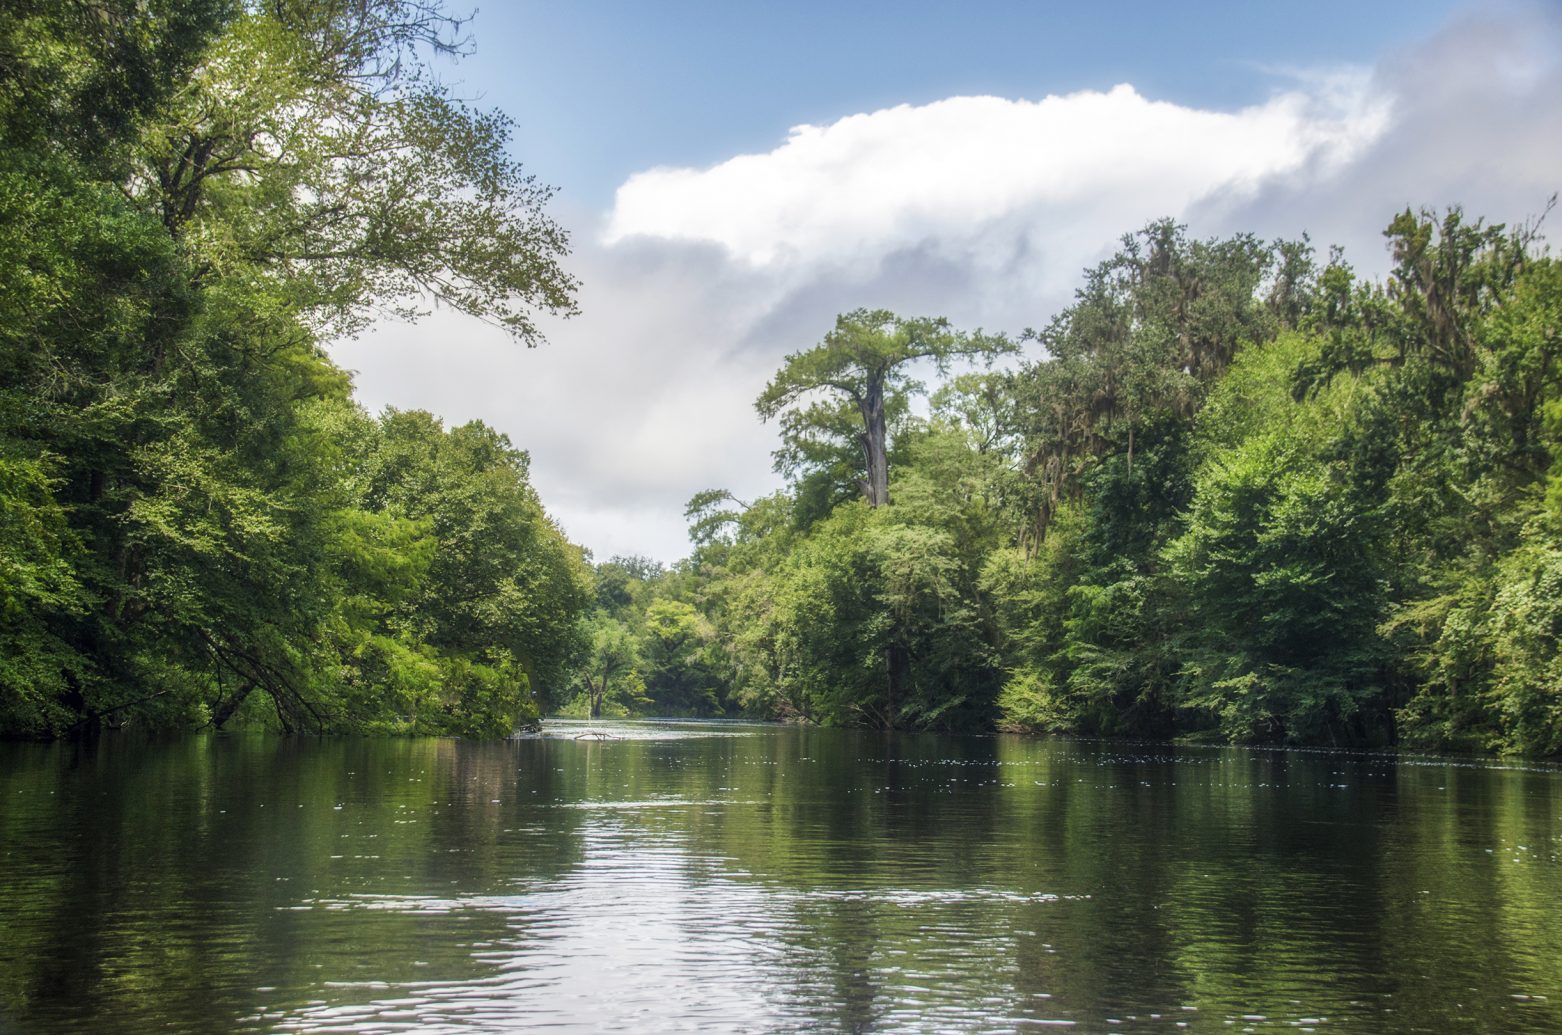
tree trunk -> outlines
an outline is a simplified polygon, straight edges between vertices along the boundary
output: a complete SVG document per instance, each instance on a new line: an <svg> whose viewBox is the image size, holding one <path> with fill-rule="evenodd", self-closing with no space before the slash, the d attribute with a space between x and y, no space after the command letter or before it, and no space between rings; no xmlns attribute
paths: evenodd
<svg viewBox="0 0 1562 1035"><path fill-rule="evenodd" d="M594 691L589 693L589 719L600 719L602 707L608 688L613 664L604 664L603 674L598 688Z"/></svg>
<svg viewBox="0 0 1562 1035"><path fill-rule="evenodd" d="M219 703L212 716L211 724L214 729L220 729L232 716L250 693L255 687L255 683L246 683L231 696Z"/></svg>
<svg viewBox="0 0 1562 1035"><path fill-rule="evenodd" d="M284 707L282 697L274 690L268 689L268 693L271 697L277 717L283 733L290 734L295 732L296 727L292 717L289 713L291 709Z"/></svg>
<svg viewBox="0 0 1562 1035"><path fill-rule="evenodd" d="M869 376L865 392L858 404L865 424L862 439L867 476L863 484L865 498L872 508L889 503L887 461L887 432L884 405L884 374L875 370Z"/></svg>
<svg viewBox="0 0 1562 1035"><path fill-rule="evenodd" d="M886 673L886 691L885 726L889 729L898 728L898 714L902 697L909 660L905 646L898 644L892 644L885 649Z"/></svg>

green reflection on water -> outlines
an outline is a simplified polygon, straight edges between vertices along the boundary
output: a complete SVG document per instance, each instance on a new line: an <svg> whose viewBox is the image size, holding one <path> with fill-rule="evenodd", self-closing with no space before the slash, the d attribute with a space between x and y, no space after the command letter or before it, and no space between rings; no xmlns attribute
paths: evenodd
<svg viewBox="0 0 1562 1035"><path fill-rule="evenodd" d="M555 737L506 743L217 737L0 748L0 1016L22 1030L381 1030L396 1022L498 1031L535 1025L877 1030L1010 1029L1041 1021L1078 1021L1085 1029L1264 1028L1553 1030L1562 1026L1560 775L1368 756L734 726L620 724L616 741Z"/></svg>

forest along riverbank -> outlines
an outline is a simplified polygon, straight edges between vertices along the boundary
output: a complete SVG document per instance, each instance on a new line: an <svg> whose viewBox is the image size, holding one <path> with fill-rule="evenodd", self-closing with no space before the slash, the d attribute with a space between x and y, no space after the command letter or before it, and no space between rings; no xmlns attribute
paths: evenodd
<svg viewBox="0 0 1562 1035"><path fill-rule="evenodd" d="M785 491L747 502L716 488L689 501L693 554L670 569L633 557L600 563L583 693L625 710L804 716L826 724L1008 730L1329 746L1388 746L1546 756L1562 754L1562 435L1562 271L1533 226L1499 228L1459 213L1404 212L1386 222L1394 269L1380 284L1357 277L1343 254L1317 255L1305 241L1262 242L1246 234L1202 241L1169 220L1127 235L1114 256L1083 273L1075 302L1016 341L884 311L855 310L783 362L755 408L780 426L776 466L790 481Z"/></svg>
<svg viewBox="0 0 1562 1035"><path fill-rule="evenodd" d="M0 1018L26 1032L81 1030L107 1018L129 1027L249 1031L382 1030L386 1025L597 1030L609 1025L880 1030L970 1029L1072 1021L1090 1030L1174 1030L1178 1020L1210 1027L1546 1031L1562 1026L1562 942L1553 918L1562 894L1562 772L1425 756L1150 745L1108 741L900 734L737 723L547 722L540 736L512 741L215 736L0 746Z"/></svg>
<svg viewBox="0 0 1562 1035"><path fill-rule="evenodd" d="M747 501L714 486L687 501L692 553L670 567L638 557L590 559L544 509L524 444L477 420L451 427L423 410L366 411L330 346L384 318L443 305L533 346L543 320L576 312L568 233L548 213L552 194L509 153L511 120L463 102L428 61L467 53L467 19L436 0L271 4L173 0L166 20L117 0L108 5L0 6L0 226L0 716L0 738L55 739L120 728L502 737L547 713L736 716L894 729L1002 730L1254 743L1434 749L1545 757L1562 753L1562 263L1548 252L1539 217L1505 227L1449 207L1369 216L1390 252L1385 277L1360 277L1343 252L1235 232L1209 239L1168 217L1130 226L1109 258L1081 272L1071 305L1034 312L1033 330L956 327L939 315L858 308L813 318L752 405L777 431L777 490Z"/></svg>

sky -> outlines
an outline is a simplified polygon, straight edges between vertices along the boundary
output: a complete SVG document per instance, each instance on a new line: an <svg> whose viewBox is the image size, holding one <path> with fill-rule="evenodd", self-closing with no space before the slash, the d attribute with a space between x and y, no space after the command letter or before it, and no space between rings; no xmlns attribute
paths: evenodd
<svg viewBox="0 0 1562 1035"><path fill-rule="evenodd" d="M532 479L551 515L598 559L637 553L670 563L689 552L683 506L696 491L723 487L748 500L781 487L770 461L778 430L759 421L752 403L787 354L815 345L841 312L867 306L1011 334L1044 323L1068 303L1084 269L1111 254L1122 234L1170 216L1201 238L1246 232L1340 246L1359 273L1379 278L1388 268L1381 230L1404 207L1450 207L1509 224L1538 217L1562 183L1562 0L1261 3L922 3L553 2L523 0L480 10L470 26L472 54L438 70L459 96L514 119L513 154L557 191L549 211L573 237L567 269L582 281L578 317L541 320L548 343L528 350L492 328L444 309L414 324L386 322L332 347L368 407L428 408L451 424L481 418L530 453Z"/></svg>

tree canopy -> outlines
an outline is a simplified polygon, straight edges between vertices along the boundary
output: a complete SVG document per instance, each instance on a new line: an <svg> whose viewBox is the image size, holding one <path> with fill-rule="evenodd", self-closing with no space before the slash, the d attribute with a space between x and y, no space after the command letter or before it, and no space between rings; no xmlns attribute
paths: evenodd
<svg viewBox="0 0 1562 1035"><path fill-rule="evenodd" d="M0 731L39 736L111 726L220 726L238 717L291 729L386 729L508 733L565 684L589 590L583 559L546 517L528 484L525 455L479 424L447 431L429 414L366 415L351 401L349 377L322 350L327 335L353 332L378 313L415 314L432 299L499 324L524 343L536 342L536 312L572 312L574 281L560 267L568 239L543 209L549 195L507 155L507 118L457 102L432 76L422 55L462 50L463 23L432 2L235 3L218 0L9 5L0 14L0 294L0 477L4 483L0 577Z"/></svg>
<svg viewBox="0 0 1562 1035"><path fill-rule="evenodd" d="M1084 273L1073 302L1015 340L869 308L841 314L817 345L787 356L755 407L780 426L781 491L748 502L711 488L688 502L693 553L672 567L632 556L592 564L548 516L530 483L529 456L496 429L416 411L364 412L324 344L375 319L447 305L537 344L540 315L575 311L566 235L545 210L551 194L511 157L507 117L471 107L441 84L427 60L465 52L467 23L434 0L123 0L17 3L0 8L0 465L0 734L47 737L128 725L505 734L547 711L748 715L886 727L1003 729L1315 744L1392 744L1546 754L1562 753L1562 367L1562 276L1535 223L1505 228L1452 209L1394 214L1384 233L1394 266L1379 284L1301 240L1198 239L1166 219L1124 236L1114 255Z"/></svg>
<svg viewBox="0 0 1562 1035"><path fill-rule="evenodd" d="M1454 211L1398 214L1386 230L1396 268L1384 284L1361 282L1337 251L1320 261L1306 240L1265 243L1247 235L1202 242L1167 220L1125 237L1117 254L1085 273L1074 303L1022 339L1038 352L1016 369L958 373L936 388L926 417L908 407L916 361L1002 353L1001 340L962 336L943 323L862 311L843 315L818 347L789 356L757 404L761 416L783 421L778 467L793 479L786 492L745 504L716 489L690 501L692 558L642 584L622 615L632 627L669 601L695 608L712 626L698 663L715 679L711 709L862 725L977 728L1336 745L1392 744L1549 754L1562 751L1556 580L1562 548L1557 466L1562 390L1557 361L1562 282L1533 225L1511 230Z"/></svg>
<svg viewBox="0 0 1562 1035"><path fill-rule="evenodd" d="M755 403L761 418L770 420L786 412L784 425L788 445L802 461L821 462L819 442L855 441L861 456L860 491L871 507L888 503L888 418L903 409L905 395L922 390L909 368L917 360L930 360L941 373L957 358L991 358L1013 350L1005 338L956 333L944 319L903 319L885 310L856 310L838 317L835 326L816 347L791 354ZM800 408L788 409L817 394L826 398Z"/></svg>

